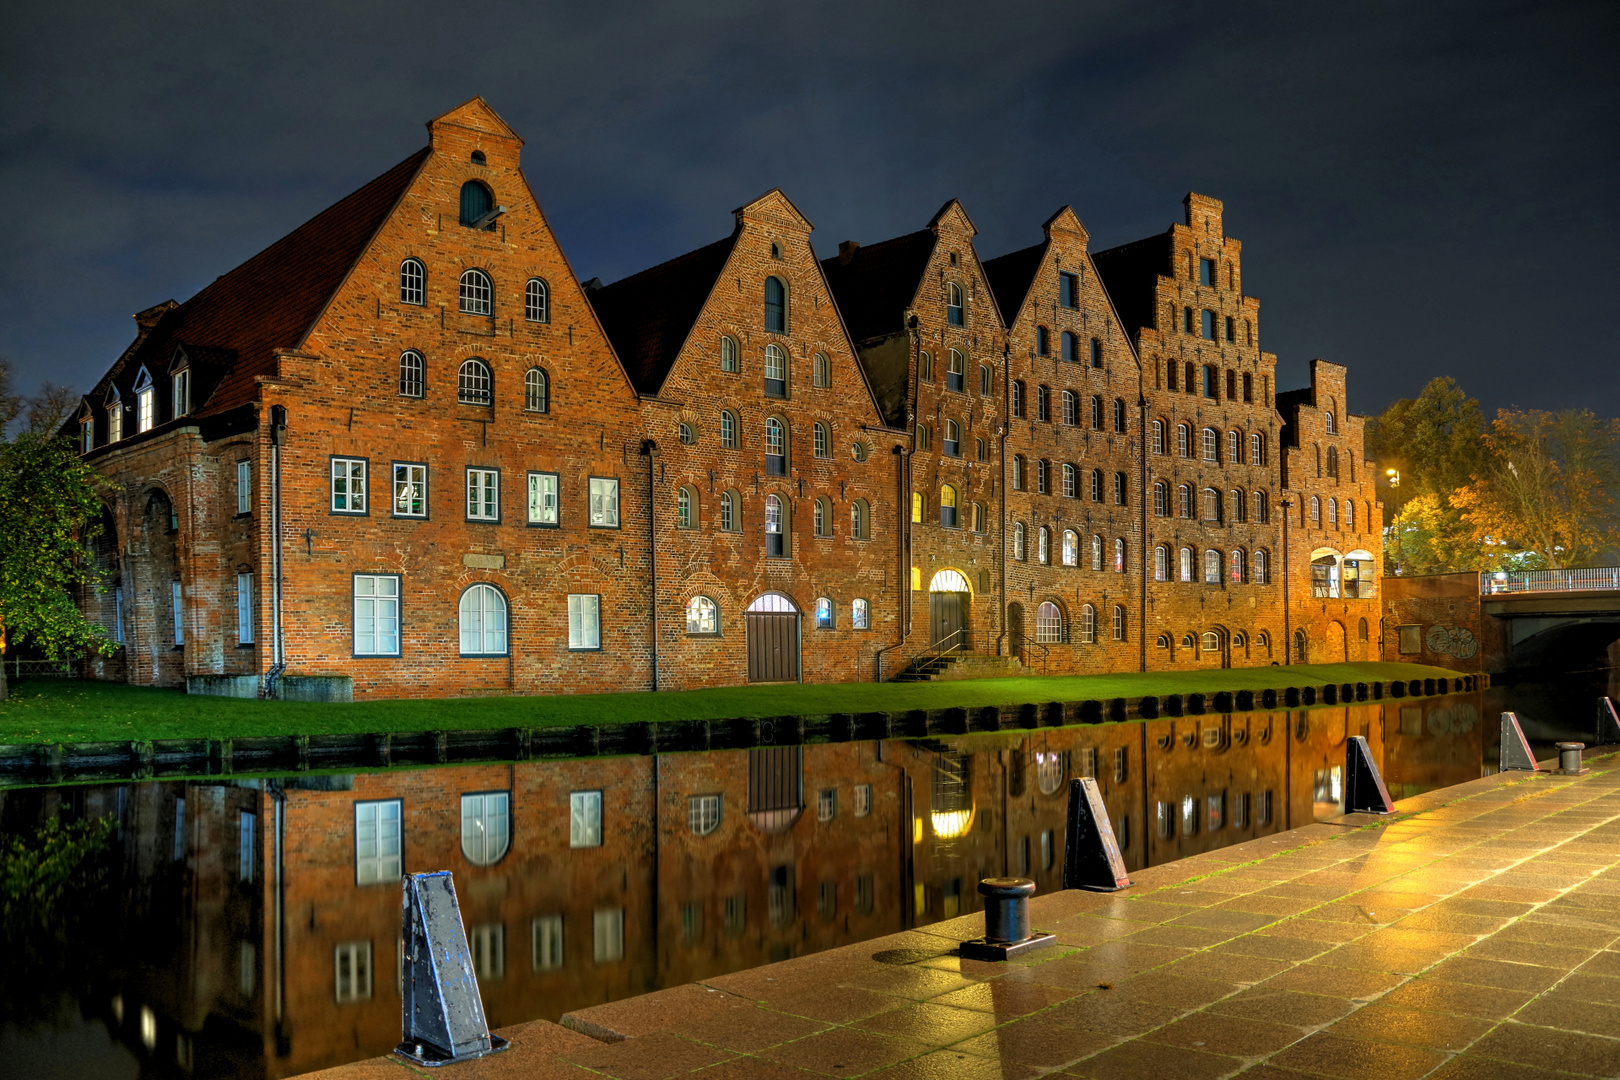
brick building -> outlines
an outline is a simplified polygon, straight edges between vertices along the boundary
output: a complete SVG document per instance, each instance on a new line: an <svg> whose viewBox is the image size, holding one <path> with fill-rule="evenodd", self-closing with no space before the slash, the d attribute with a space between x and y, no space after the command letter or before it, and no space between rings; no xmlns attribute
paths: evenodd
<svg viewBox="0 0 1620 1080"><path fill-rule="evenodd" d="M1345 414L1344 368L1316 361L1309 389L1277 394L1274 356L1258 349L1258 301L1241 293L1241 245L1224 234L1220 202L1189 194L1185 220L1160 235L1091 255L1086 229L1067 206L1044 223L1041 243L981 262L965 208L952 199L920 231L816 260L807 218L777 189L738 209L729 237L609 285L579 284L518 164L522 142L480 98L429 122L429 145L191 297L139 313L135 340L84 400L76 426L86 454L113 483L97 558L111 573L109 590L82 602L125 646L91 671L100 677L248 696L442 696L701 687L755 681L845 681L894 677L946 646L972 659L956 672L1077 672L1245 665L1376 656L1369 603L1381 550L1360 419Z"/></svg>

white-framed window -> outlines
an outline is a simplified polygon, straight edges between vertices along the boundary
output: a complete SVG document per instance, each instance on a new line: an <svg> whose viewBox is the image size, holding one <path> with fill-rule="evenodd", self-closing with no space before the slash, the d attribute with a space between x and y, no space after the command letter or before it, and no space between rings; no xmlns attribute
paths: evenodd
<svg viewBox="0 0 1620 1080"><path fill-rule="evenodd" d="M142 367L135 388L137 400L136 408L137 420L137 433L142 433L151 429L155 422L155 392L152 379L148 371Z"/></svg>
<svg viewBox="0 0 1620 1080"><path fill-rule="evenodd" d="M378 575L358 574L353 577L354 613L353 617L354 655L359 656L400 656L400 576L388 574Z"/></svg>
<svg viewBox="0 0 1620 1080"><path fill-rule="evenodd" d="M254 594L254 574L250 572L236 574L236 600L237 634L239 645L251 644L255 641Z"/></svg>
<svg viewBox="0 0 1620 1080"><path fill-rule="evenodd" d="M184 415L190 411L190 370L183 368L172 375L172 416L177 417Z"/></svg>
<svg viewBox="0 0 1620 1080"><path fill-rule="evenodd" d="M402 868L402 800L387 800L355 802L354 807L355 831L355 874L357 885L398 881Z"/></svg>
<svg viewBox="0 0 1620 1080"><path fill-rule="evenodd" d="M722 448L736 448L738 444L738 422L737 415L729 410L723 410L720 417L720 439Z"/></svg>
<svg viewBox="0 0 1620 1080"><path fill-rule="evenodd" d="M504 924L492 923L468 927L467 939L475 976L484 982L504 978Z"/></svg>
<svg viewBox="0 0 1620 1080"><path fill-rule="evenodd" d="M1262 467L1265 463L1265 438L1263 434L1257 433L1250 433L1250 464Z"/></svg>
<svg viewBox="0 0 1620 1080"><path fill-rule="evenodd" d="M1221 554L1218 550L1212 548L1205 551L1204 556L1204 583L1209 584L1221 584L1222 565Z"/></svg>
<svg viewBox="0 0 1620 1080"><path fill-rule="evenodd" d="M525 293L525 313L526 321L544 323L549 321L549 292L545 282L537 278L530 278L526 284Z"/></svg>
<svg viewBox="0 0 1620 1080"><path fill-rule="evenodd" d="M813 455L818 458L827 458L831 456L831 441L830 430L825 423L818 421L813 424Z"/></svg>
<svg viewBox="0 0 1620 1080"><path fill-rule="evenodd" d="M563 915L538 916L532 920L532 962L534 970L538 972L560 970L564 965Z"/></svg>
<svg viewBox="0 0 1620 1080"><path fill-rule="evenodd" d="M530 368L525 375L525 412L545 413L549 411L549 380L545 371L539 368Z"/></svg>
<svg viewBox="0 0 1620 1080"><path fill-rule="evenodd" d="M1040 526L1037 533L1037 562L1044 565L1050 562L1050 530L1045 526Z"/></svg>
<svg viewBox="0 0 1620 1080"><path fill-rule="evenodd" d="M498 862L508 850L510 841L510 794L503 791L461 795L461 847L464 857L475 866L487 866Z"/></svg>
<svg viewBox="0 0 1620 1080"><path fill-rule="evenodd" d="M729 336L722 336L720 344L720 367L723 372L736 373L740 370L739 352L736 340Z"/></svg>
<svg viewBox="0 0 1620 1080"><path fill-rule="evenodd" d="M578 791L570 793L570 848L601 847L603 842L603 816L602 791Z"/></svg>
<svg viewBox="0 0 1620 1080"><path fill-rule="evenodd" d="M620 524L619 509L619 481L615 478L590 477L589 481L588 506L589 511L588 522L591 527L617 528Z"/></svg>
<svg viewBox="0 0 1620 1080"><path fill-rule="evenodd" d="M486 316L492 315L492 283L488 275L477 269L469 269L460 276L459 309L462 313Z"/></svg>
<svg viewBox="0 0 1620 1080"><path fill-rule="evenodd" d="M1179 552L1179 581L1184 582L1192 582L1194 578L1194 554L1191 547L1182 547Z"/></svg>
<svg viewBox="0 0 1620 1080"><path fill-rule="evenodd" d="M372 942L366 941L345 943L335 946L335 998L338 1003L350 1003L370 1000L372 996Z"/></svg>
<svg viewBox="0 0 1620 1080"><path fill-rule="evenodd" d="M711 598L704 596L693 596L686 602L686 630L687 634L715 634L719 633L718 622L718 606Z"/></svg>
<svg viewBox="0 0 1620 1080"><path fill-rule="evenodd" d="M1022 522L1015 522L1013 526L1012 541L1012 553L1015 560L1023 561L1026 557L1026 538L1025 527Z"/></svg>
<svg viewBox="0 0 1620 1080"><path fill-rule="evenodd" d="M815 621L818 629L833 629L835 625L834 608L833 602L828 597L819 597L815 603Z"/></svg>
<svg viewBox="0 0 1620 1080"><path fill-rule="evenodd" d="M87 454L94 449L94 425L93 416L85 415L80 418L81 433L80 438L80 447L81 453Z"/></svg>
<svg viewBox="0 0 1620 1080"><path fill-rule="evenodd" d="M470 521L499 521L499 470L483 468L467 468L466 473L466 518Z"/></svg>
<svg viewBox="0 0 1620 1080"><path fill-rule="evenodd" d="M831 384L831 366L830 361L826 354L817 352L814 357L813 366L813 385L819 388L829 388Z"/></svg>
<svg viewBox="0 0 1620 1080"><path fill-rule="evenodd" d="M1038 606L1036 614L1036 642L1041 644L1060 643L1063 639L1063 627L1061 610L1054 604L1047 600Z"/></svg>
<svg viewBox="0 0 1620 1080"><path fill-rule="evenodd" d="M787 557L782 504L778 496L773 494L766 497L764 519L767 557L782 558Z"/></svg>
<svg viewBox="0 0 1620 1080"><path fill-rule="evenodd" d="M425 267L417 258L411 257L402 261L400 269L400 302L419 306L425 303Z"/></svg>
<svg viewBox="0 0 1620 1080"><path fill-rule="evenodd" d="M945 456L956 457L961 456L961 443L960 426L955 420L946 419L943 426L942 452Z"/></svg>
<svg viewBox="0 0 1620 1080"><path fill-rule="evenodd" d="M764 387L766 396L782 398L786 396L787 359L784 351L779 345L767 344L764 350Z"/></svg>
<svg viewBox="0 0 1620 1080"><path fill-rule="evenodd" d="M557 474L530 472L528 476L527 522L532 525L555 526L559 524L559 478Z"/></svg>
<svg viewBox="0 0 1620 1080"><path fill-rule="evenodd" d="M817 813L818 821L823 822L831 821L836 817L837 809L837 789L829 788L819 790L817 800Z"/></svg>
<svg viewBox="0 0 1620 1080"><path fill-rule="evenodd" d="M959 350L949 349L947 361L946 386L947 390L961 393L965 391L965 379L966 363L965 358Z"/></svg>
<svg viewBox="0 0 1620 1080"><path fill-rule="evenodd" d="M424 464L395 462L392 467L393 517L428 517L428 467Z"/></svg>
<svg viewBox="0 0 1620 1080"><path fill-rule="evenodd" d="M1078 632L1079 636L1079 642L1083 644L1091 644L1095 643L1096 621L1095 611L1091 604L1084 604L1081 609Z"/></svg>
<svg viewBox="0 0 1620 1080"><path fill-rule="evenodd" d="M595 963L602 964L622 961L624 954L623 921L623 908L601 908L593 912L593 952Z"/></svg>
<svg viewBox="0 0 1620 1080"><path fill-rule="evenodd" d="M575 650L600 650L600 597L596 594L568 594L569 633L569 648Z"/></svg>
<svg viewBox="0 0 1620 1080"><path fill-rule="evenodd" d="M1117 573L1124 573L1126 569L1126 546L1123 538L1116 538L1113 547L1113 570Z"/></svg>
<svg viewBox="0 0 1620 1080"><path fill-rule="evenodd" d="M242 883L252 883L255 878L255 851L256 815L250 812L238 811L238 881Z"/></svg>
<svg viewBox="0 0 1620 1080"><path fill-rule="evenodd" d="M851 624L853 629L869 629L870 622L869 605L868 601L862 597L852 600Z"/></svg>
<svg viewBox="0 0 1620 1080"><path fill-rule="evenodd" d="M236 462L236 514L246 514L252 511L252 481L253 473L252 462L246 458Z"/></svg>
<svg viewBox="0 0 1620 1080"><path fill-rule="evenodd" d="M1076 533L1072 530L1065 529L1061 536L1061 561L1064 566L1078 566L1078 538Z"/></svg>
<svg viewBox="0 0 1620 1080"><path fill-rule="evenodd" d="M115 397L107 406L107 418L108 440L109 444L119 442L122 436L122 408L121 401Z"/></svg>
<svg viewBox="0 0 1620 1080"><path fill-rule="evenodd" d="M693 834L700 836L710 835L719 827L722 813L722 796L718 794L692 795L688 799L689 826Z"/></svg>
<svg viewBox="0 0 1620 1080"><path fill-rule="evenodd" d="M175 646L183 646L185 642L184 623L184 599L182 582L177 579L171 581L171 605L173 640Z"/></svg>
<svg viewBox="0 0 1620 1080"><path fill-rule="evenodd" d="M470 358L462 363L458 370L458 402L471 405L488 406L492 404L492 376L488 365L480 358Z"/></svg>
<svg viewBox="0 0 1620 1080"><path fill-rule="evenodd" d="M854 786L853 801L853 812L855 817L865 817L870 815L872 810L872 784L859 784Z"/></svg>
<svg viewBox="0 0 1620 1080"><path fill-rule="evenodd" d="M421 353L413 349L408 349L401 354L399 362L399 385L398 392L400 396L420 398L424 395L425 379L425 361Z"/></svg>
<svg viewBox="0 0 1620 1080"><path fill-rule="evenodd" d="M676 504L676 526L680 529L691 529L694 525L694 508L695 498L693 490L689 487L684 485L677 489Z"/></svg>
<svg viewBox="0 0 1620 1080"><path fill-rule="evenodd" d="M470 586L462 593L459 604L459 624L460 652L462 656L507 656L507 601L501 591L492 585L479 583Z"/></svg>
<svg viewBox="0 0 1620 1080"><path fill-rule="evenodd" d="M786 475L786 428L777 417L768 417L765 422L764 431L764 446L765 470L767 475L781 476Z"/></svg>
<svg viewBox="0 0 1620 1080"><path fill-rule="evenodd" d="M1126 641L1126 614L1123 606L1115 605L1112 610L1112 633L1114 641Z"/></svg>
<svg viewBox="0 0 1620 1080"><path fill-rule="evenodd" d="M1264 550L1258 550L1253 553L1251 564L1251 580L1253 584L1263 585L1268 583L1267 554Z"/></svg>
<svg viewBox="0 0 1620 1080"><path fill-rule="evenodd" d="M740 519L738 511L739 499L736 493L728 490L722 493L720 503L720 530L728 532L740 531Z"/></svg>
<svg viewBox="0 0 1620 1080"><path fill-rule="evenodd" d="M870 539L870 509L865 499L856 499L851 506L851 537L858 540L865 540Z"/></svg>
<svg viewBox="0 0 1620 1080"><path fill-rule="evenodd" d="M1161 545L1154 548L1154 581L1163 582L1168 579L1169 567L1169 552L1167 547Z"/></svg>
<svg viewBox="0 0 1620 1080"><path fill-rule="evenodd" d="M947 323L951 326L961 326L965 325L963 298L963 290L959 284L953 281L947 283L946 303L947 307Z"/></svg>

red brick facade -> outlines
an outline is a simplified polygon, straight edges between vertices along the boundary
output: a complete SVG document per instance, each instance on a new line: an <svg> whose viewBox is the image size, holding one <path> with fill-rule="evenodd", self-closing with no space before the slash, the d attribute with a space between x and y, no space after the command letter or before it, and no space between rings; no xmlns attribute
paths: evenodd
<svg viewBox="0 0 1620 1080"><path fill-rule="evenodd" d="M428 146L190 299L141 313L137 339L84 401L90 457L114 483L106 552L115 587L84 604L123 635L124 653L95 667L100 677L250 695L279 679L315 676L376 697L688 688L756 681L846 681L893 677L942 638L1051 673L1287 663L1284 639L1299 629L1309 660L1376 656L1369 605L1345 595L1346 560L1381 556L1360 419L1344 414L1344 369L1317 361L1309 390L1275 393L1275 357L1258 349L1258 301L1241 293L1240 244L1224 235L1218 201L1189 195L1186 222L1157 237L1090 255L1085 227L1068 207L1050 218L1041 244L981 263L970 218L953 199L919 232L816 260L807 218L778 190L739 208L730 237L610 285L579 285L518 165L521 141L479 98L431 122ZM1314 596L1310 564L1332 554L1336 574L1316 583Z"/></svg>

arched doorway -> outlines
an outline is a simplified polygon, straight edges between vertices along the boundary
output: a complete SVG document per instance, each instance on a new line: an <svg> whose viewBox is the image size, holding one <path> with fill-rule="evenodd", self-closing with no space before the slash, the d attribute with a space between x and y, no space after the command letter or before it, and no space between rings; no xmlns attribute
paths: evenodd
<svg viewBox="0 0 1620 1080"><path fill-rule="evenodd" d="M793 601L781 593L765 593L752 602L745 612L748 682L791 682L800 679L799 612Z"/></svg>
<svg viewBox="0 0 1620 1080"><path fill-rule="evenodd" d="M1307 637L1303 629L1294 631L1293 642L1295 663L1303 664L1308 662Z"/></svg>
<svg viewBox="0 0 1620 1080"><path fill-rule="evenodd" d="M971 587L963 574L953 569L944 569L935 573L929 584L931 641L935 646L950 649L972 648L968 631L971 602Z"/></svg>
<svg viewBox="0 0 1620 1080"><path fill-rule="evenodd" d="M1021 603L1013 602L1008 605L1007 614L1007 627L1010 653L1023 664L1027 663L1026 633L1024 621L1024 609Z"/></svg>
<svg viewBox="0 0 1620 1080"><path fill-rule="evenodd" d="M1327 638L1327 656L1336 661L1348 662L1350 658L1348 641L1344 626L1338 621L1329 622Z"/></svg>

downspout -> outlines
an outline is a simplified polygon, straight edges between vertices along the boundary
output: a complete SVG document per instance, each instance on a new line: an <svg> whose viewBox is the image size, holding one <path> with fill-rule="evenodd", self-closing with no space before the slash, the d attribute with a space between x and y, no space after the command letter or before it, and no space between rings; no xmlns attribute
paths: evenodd
<svg viewBox="0 0 1620 1080"><path fill-rule="evenodd" d="M275 809L273 927L273 947L275 970L274 1001L274 1029L278 1054L287 1042L284 1026L285 996L284 937L284 894L283 863L286 805L285 792L276 780L267 780L267 788Z"/></svg>
<svg viewBox="0 0 1620 1080"><path fill-rule="evenodd" d="M276 682L286 666L283 633L283 586L281 468L281 450L286 438L287 411L283 405L273 405L270 410L272 568L272 663L265 676L264 698L276 697Z"/></svg>
<svg viewBox="0 0 1620 1080"><path fill-rule="evenodd" d="M1007 473L1006 458L1006 442L1010 421L1010 343L1004 339L1003 346L1003 390L1000 422L998 426L998 453L1000 477L1000 496L997 529L1000 539L999 607L1001 628L996 644L996 655L1003 655L1002 648L1003 642L1008 642L1010 652L1006 595L1008 562L1008 534L1006 506ZM1006 844L1004 835L1003 871L1006 875ZM1003 809L1005 814L1005 791Z"/></svg>
<svg viewBox="0 0 1620 1080"><path fill-rule="evenodd" d="M656 441L648 438L641 444L641 452L648 460L649 500L649 556L651 568L651 609L652 617L651 690L655 692L659 689L659 601L657 589L657 553L655 471Z"/></svg>
<svg viewBox="0 0 1620 1080"><path fill-rule="evenodd" d="M915 315L908 317L908 336L911 344L910 369L912 375L907 414L908 427L911 437L905 456L905 499L901 509L904 526L906 563L904 576L905 622L903 629L905 638L909 639L914 627L913 616L914 603L911 571L914 564L912 508L913 490L913 462L916 446L916 417L920 378L920 346L919 321Z"/></svg>
<svg viewBox="0 0 1620 1080"><path fill-rule="evenodd" d="M1148 457L1147 446L1148 404L1144 394L1139 388L1139 427L1137 436L1139 464L1139 508L1140 538L1139 545L1140 575L1139 654L1139 671L1147 672L1148 600L1148 522L1147 499Z"/></svg>
<svg viewBox="0 0 1620 1080"><path fill-rule="evenodd" d="M897 504L902 510L901 521L909 521L906 504L905 461L903 448L897 444L891 451L895 458L897 471L896 478L898 497ZM907 637L903 605L898 641L878 649L874 656L874 682L882 682L883 658L886 653L903 645ZM899 578L902 589L902 605L910 597L909 566L901 565ZM905 564L906 550L905 538L908 534L903 525L902 531L897 534L897 553Z"/></svg>
<svg viewBox="0 0 1620 1080"><path fill-rule="evenodd" d="M1290 582L1291 577L1288 535L1288 519L1292 502L1285 498L1279 502L1282 509L1283 586L1284 604L1284 637L1285 665L1293 665L1293 656L1291 625Z"/></svg>

